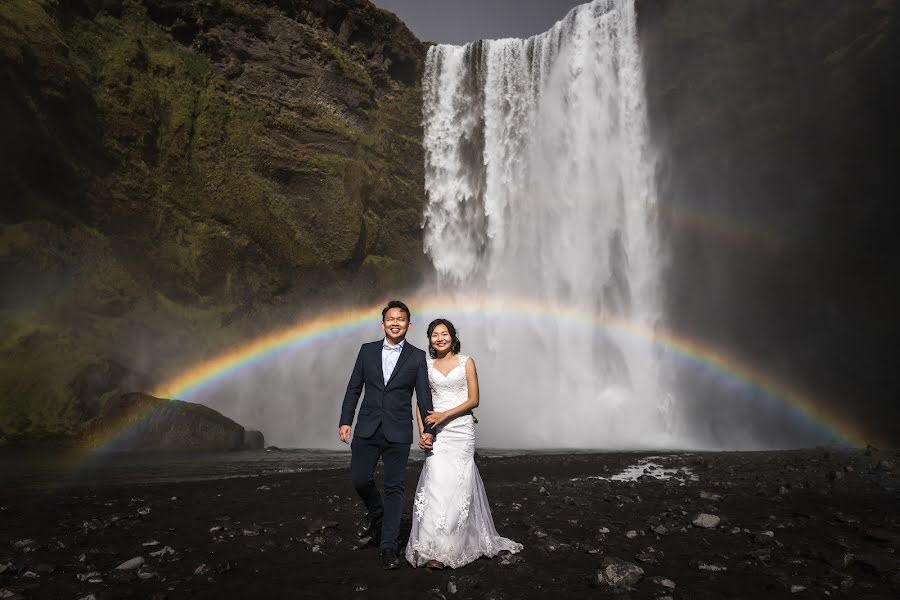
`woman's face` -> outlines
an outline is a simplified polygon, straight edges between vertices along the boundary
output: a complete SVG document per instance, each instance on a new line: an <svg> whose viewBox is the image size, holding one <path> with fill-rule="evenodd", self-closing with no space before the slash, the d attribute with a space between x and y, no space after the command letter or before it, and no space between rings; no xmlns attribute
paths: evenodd
<svg viewBox="0 0 900 600"><path fill-rule="evenodd" d="M430 339L431 345L440 353L450 350L452 342L452 338L448 329L444 324L438 324L432 331Z"/></svg>

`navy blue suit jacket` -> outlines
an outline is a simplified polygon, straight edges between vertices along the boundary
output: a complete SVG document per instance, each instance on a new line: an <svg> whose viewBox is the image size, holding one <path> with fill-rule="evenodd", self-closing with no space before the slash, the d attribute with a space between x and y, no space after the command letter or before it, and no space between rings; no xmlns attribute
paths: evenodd
<svg viewBox="0 0 900 600"><path fill-rule="evenodd" d="M364 438L372 437L380 424L386 439L391 442L412 443L412 423L411 396L415 389L419 409L423 419L433 407L427 372L425 352L406 341L388 382L384 383L381 359L383 340L362 344L352 372L343 401L340 425L352 425L354 415L361 392L365 387L365 393L358 416L355 435ZM432 427L423 422L426 433L434 433Z"/></svg>

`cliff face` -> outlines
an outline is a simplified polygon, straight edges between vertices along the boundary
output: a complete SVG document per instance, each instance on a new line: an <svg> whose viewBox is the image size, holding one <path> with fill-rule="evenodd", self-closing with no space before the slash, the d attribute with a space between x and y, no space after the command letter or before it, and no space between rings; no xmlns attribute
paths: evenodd
<svg viewBox="0 0 900 600"><path fill-rule="evenodd" d="M0 4L0 278L3 282L0 328L0 441L78 437L112 388L144 389L150 378L135 373L169 367L182 355L218 348L260 326L257 320L284 318L335 297L368 302L388 289L412 285L424 266L419 226L424 202L420 80L425 47L392 15L362 0L68 0L11 0Z"/></svg>
<svg viewBox="0 0 900 600"><path fill-rule="evenodd" d="M900 237L895 232L900 214L896 191L900 151L900 73L895 60L900 54L899 3L889 0L855 2L786 0L774 2L695 0L639 0L638 8L653 134L661 148L660 199L671 259L668 278L670 320L682 333L730 349L769 372L805 388L848 420L865 423L873 438L900 440L895 404L900 392L900 378L892 362L900 332ZM696 420L714 438L716 414L708 411ZM689 403L700 388L688 379L682 398Z"/></svg>

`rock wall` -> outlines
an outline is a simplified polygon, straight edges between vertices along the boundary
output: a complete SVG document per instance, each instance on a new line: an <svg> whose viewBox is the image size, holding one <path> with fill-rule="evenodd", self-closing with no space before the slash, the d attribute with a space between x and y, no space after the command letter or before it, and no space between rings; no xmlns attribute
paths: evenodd
<svg viewBox="0 0 900 600"><path fill-rule="evenodd" d="M91 413L84 410L125 378L149 381L187 361L308 310L339 301L366 302L414 284L425 266L419 227L424 202L420 78L425 48L394 15L361 0L254 1L237 0L11 0L0 5L0 275L0 299L0 441L77 439ZM112 364L124 367L105 390L84 395L84 383Z"/></svg>
<svg viewBox="0 0 900 600"><path fill-rule="evenodd" d="M644 49L652 132L664 158L659 175L663 223L671 253L668 280L670 320L682 334L731 350L754 365L807 391L847 423L860 423L873 439L900 443L896 404L900 391L900 377L893 363L894 348L900 336L900 239L894 231L900 218L896 184L900 155L900 71L895 62L900 53L900 9L895 1L782 1L638 0L638 20ZM714 438L722 399L698 402L697 425ZM691 403L700 389L696 381L686 380L681 400Z"/></svg>

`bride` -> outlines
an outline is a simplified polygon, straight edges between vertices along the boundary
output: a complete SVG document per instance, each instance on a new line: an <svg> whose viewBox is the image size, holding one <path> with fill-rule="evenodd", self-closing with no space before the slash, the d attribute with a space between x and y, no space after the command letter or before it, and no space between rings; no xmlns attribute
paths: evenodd
<svg viewBox="0 0 900 600"><path fill-rule="evenodd" d="M424 419L437 430L433 446L426 458L415 495L411 533L406 549L406 559L415 567L426 566L430 568L461 567L483 556L492 557L503 551L515 553L522 549L522 545L499 535L495 528L482 481L474 461L474 418L471 411L479 404L478 380L474 362L471 358L460 354L461 345L452 322L445 319L437 319L428 325L429 346L428 373L434 407ZM420 433L423 429L421 414L417 412Z"/></svg>

